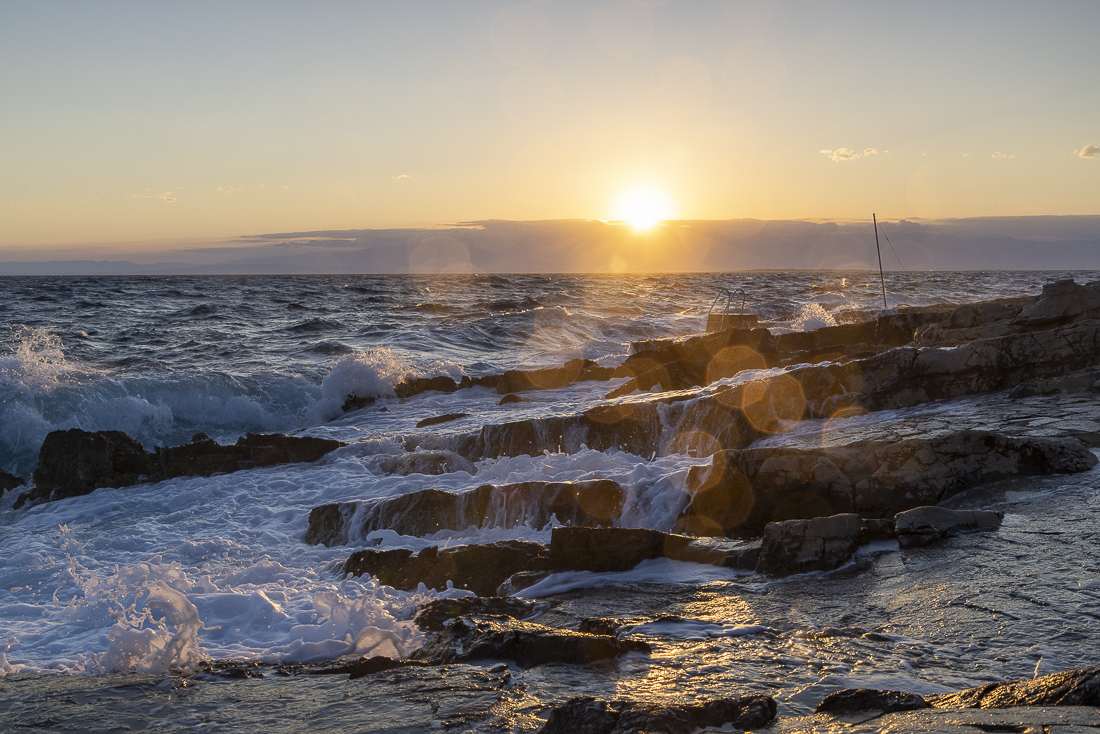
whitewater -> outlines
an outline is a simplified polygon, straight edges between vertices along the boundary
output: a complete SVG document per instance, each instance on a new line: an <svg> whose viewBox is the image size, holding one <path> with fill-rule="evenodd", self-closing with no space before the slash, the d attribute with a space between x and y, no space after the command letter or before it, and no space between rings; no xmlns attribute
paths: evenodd
<svg viewBox="0 0 1100 734"><path fill-rule="evenodd" d="M435 598L469 595L457 589L394 590L367 576L345 579L340 571L350 552L363 547L419 549L508 540L549 542L551 527L448 529L423 538L378 530L333 548L303 543L310 510L323 504L395 496L430 488L457 492L488 484L613 478L627 491L624 514L630 526L670 530L687 472L708 457L675 453L647 456L589 449L480 460L466 469L437 476L389 474L387 460L405 453L405 437L433 434L439 441L493 423L576 413L612 402L603 397L624 379L525 393L523 403L500 405L497 391L482 387L396 398L394 386L411 377L485 375L508 369L554 367L579 356L613 368L629 354L631 341L701 334L718 287L744 289L747 309L776 334L864 320L883 310L878 274L859 271L616 276L0 277L0 467L29 481L48 432L68 428L124 431L151 449L185 443L200 431L225 444L251 431L329 438L349 443L317 461L97 491L16 511L17 489L0 496L0 671L15 702L37 690L66 691L70 681L140 681L138 690L117 700L117 723L149 721L185 728L203 723L200 702L147 713L203 661L227 659L289 665L374 655L405 658L426 640L412 620L416 609ZM1008 481L957 497L956 505L1006 511L1003 532L905 558L894 543L864 548L842 573L765 580L748 572L674 561L648 561L629 573L558 573L521 592L552 603L541 624L599 615L638 618L632 633L654 639L654 654L577 670L555 665L509 674L489 687L512 695L512 717L494 728L530 730L545 707L577 693L670 696L728 695L729 690L774 694L786 713L805 713L824 692L845 683L936 693L997 679L1096 663L1091 628L1100 617L1100 579L1062 561L1072 555L1088 568L1100 566L1093 543L1062 533L1060 520L1092 523L1100 517L1096 469L1081 475ZM1043 283L1067 277L1096 281L1099 273L1025 272L887 273L888 308L1035 296ZM241 697L286 696L290 708L320 697L342 712L325 726L419 731L445 717L415 704L418 680L389 692L405 702L372 718L347 710L334 681L251 681L271 688ZM852 430L942 419L965 423L985 398L853 418ZM265 718L243 703L225 731L259 727ZM492 665L453 672L456 691L470 675L504 676ZM822 428L807 424L766 442L801 441ZM478 703L460 719L473 729L489 719ZM465 416L430 429L415 428L425 419L458 412ZM342 410L348 395L376 399L366 409Z"/></svg>

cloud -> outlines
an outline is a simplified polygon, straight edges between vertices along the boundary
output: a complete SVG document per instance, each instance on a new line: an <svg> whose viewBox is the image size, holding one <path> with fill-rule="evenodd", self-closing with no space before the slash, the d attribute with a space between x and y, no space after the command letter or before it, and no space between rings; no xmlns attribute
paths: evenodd
<svg viewBox="0 0 1100 734"><path fill-rule="evenodd" d="M1092 158L1100 156L1100 147L1092 144L1088 144L1078 151L1075 151L1080 158Z"/></svg>
<svg viewBox="0 0 1100 734"><path fill-rule="evenodd" d="M400 180L409 179L412 177L408 174L402 174L391 177L395 180Z"/></svg>
<svg viewBox="0 0 1100 734"><path fill-rule="evenodd" d="M867 148L863 150L863 155L866 156L874 155L879 154L877 150L873 148Z"/></svg>
<svg viewBox="0 0 1100 734"><path fill-rule="evenodd" d="M839 162L861 158L860 152L844 148L840 148L835 150L822 150L818 153L825 155L835 162Z"/></svg>
<svg viewBox="0 0 1100 734"><path fill-rule="evenodd" d="M991 156L993 158L1014 158L1014 154L1011 155L998 151Z"/></svg>
<svg viewBox="0 0 1100 734"><path fill-rule="evenodd" d="M968 153L961 153L962 157L968 157L971 155Z"/></svg>
<svg viewBox="0 0 1100 734"><path fill-rule="evenodd" d="M155 195L135 194L130 194L129 197L134 198L138 198L149 199L158 198L163 200L167 203L174 203L178 201L177 197L172 196L173 191L170 191Z"/></svg>

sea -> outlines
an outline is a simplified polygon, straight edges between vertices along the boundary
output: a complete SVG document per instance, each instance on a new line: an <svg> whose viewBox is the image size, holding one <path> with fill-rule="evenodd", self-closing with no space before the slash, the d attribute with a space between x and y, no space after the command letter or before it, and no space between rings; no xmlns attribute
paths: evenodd
<svg viewBox="0 0 1100 734"><path fill-rule="evenodd" d="M573 628L585 616L628 619L653 651L588 666L546 665L524 670L500 662L408 669L370 678L267 674L241 680L196 673L202 660L308 664L372 655L406 658L426 640L412 619L419 605L468 593L453 588L401 591L341 574L342 563L358 547L425 549L515 539L549 542L550 527L448 529L423 538L379 530L344 547L303 543L310 509L327 503L395 496L432 487L449 491L529 480L615 479L627 490L630 525L669 530L671 505L690 467L710 462L706 456L580 449L480 460L474 469L435 476L386 474L386 458L405 452L405 438L433 431L443 440L495 423L580 412L609 402L604 396L623 379L523 394L524 402L499 406L500 395L484 386L397 399L393 387L408 377L486 375L510 369L553 367L580 356L613 367L629 355L632 341L703 333L708 312L752 313L777 334L869 319L886 309L1033 296L1055 279L1100 280L1099 272L903 272L817 271L622 275L0 277L0 468L31 481L45 435L59 429L122 430L151 448L186 443L199 431L224 443L254 431L339 439L350 444L317 461L121 488L14 510L18 489L0 496L0 729L53 731L535 731L553 706L579 694L673 703L761 692L776 697L782 716L806 715L827 692L852 685L932 693L1100 663L1100 472L1011 480L976 488L953 499L951 505L1004 511L1001 531L956 537L936 547L900 551L895 541L872 544L840 570L776 579L741 571L668 560L648 561L628 573L556 573L519 594L545 603L536 623ZM829 434L857 437L998 421L1009 412L1038 435L1071 412L1083 421L1092 403L1032 402L1023 414L1003 395L994 394L806 426L766 439L770 446ZM425 418L456 412L466 417L427 429L415 428ZM363 409L342 411L347 395L376 398Z"/></svg>

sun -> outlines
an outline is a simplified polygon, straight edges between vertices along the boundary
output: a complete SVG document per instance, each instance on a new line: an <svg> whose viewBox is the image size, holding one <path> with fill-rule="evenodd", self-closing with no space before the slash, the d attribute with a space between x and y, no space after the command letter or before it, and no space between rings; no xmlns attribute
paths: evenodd
<svg viewBox="0 0 1100 734"><path fill-rule="evenodd" d="M667 193L655 185L646 183L634 185L620 193L612 206L612 215L614 219L624 221L629 224L637 231L649 230L659 222L673 217L675 210L674 203Z"/></svg>

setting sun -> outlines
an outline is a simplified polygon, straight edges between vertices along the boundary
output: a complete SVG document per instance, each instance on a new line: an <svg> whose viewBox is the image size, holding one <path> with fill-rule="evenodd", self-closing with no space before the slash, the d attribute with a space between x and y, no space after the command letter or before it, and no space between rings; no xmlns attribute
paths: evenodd
<svg viewBox="0 0 1100 734"><path fill-rule="evenodd" d="M662 189L650 184L638 184L627 189L620 193L613 206L612 213L614 219L624 221L639 231L648 230L661 221L673 217L675 208L672 200Z"/></svg>

